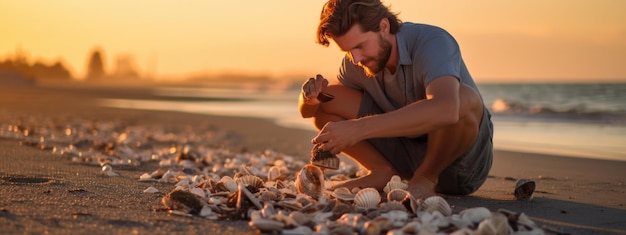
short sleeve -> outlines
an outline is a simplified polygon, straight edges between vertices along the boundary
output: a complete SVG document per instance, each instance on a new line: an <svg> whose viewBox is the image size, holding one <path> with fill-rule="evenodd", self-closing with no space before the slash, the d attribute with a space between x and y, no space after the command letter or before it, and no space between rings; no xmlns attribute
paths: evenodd
<svg viewBox="0 0 626 235"><path fill-rule="evenodd" d="M358 67L351 62L350 61L347 57L344 57L344 58L341 65L339 73L337 76L338 81L343 85L351 88L359 90L363 90L362 86L357 78L361 77L359 73L362 73L362 71L359 71Z"/></svg>
<svg viewBox="0 0 626 235"><path fill-rule="evenodd" d="M458 44L452 36L442 29L434 31L431 36L419 46L422 47L421 54L415 56L419 56L419 60L420 68L425 79L424 81L426 86L432 81L437 78L446 75L451 75L459 79L461 78L461 70L462 60Z"/></svg>

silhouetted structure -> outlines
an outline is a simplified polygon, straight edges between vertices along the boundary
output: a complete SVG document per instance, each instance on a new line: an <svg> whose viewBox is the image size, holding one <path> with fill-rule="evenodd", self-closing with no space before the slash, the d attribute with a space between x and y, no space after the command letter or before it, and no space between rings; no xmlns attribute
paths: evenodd
<svg viewBox="0 0 626 235"><path fill-rule="evenodd" d="M58 61L51 65L44 64L43 62L36 61L33 65L29 64L27 58L27 54L21 50L18 49L12 59L7 59L4 61L0 61L0 70L2 77L10 77L14 80L21 79L29 80L29 82L36 80L54 79L59 80L70 80L72 77L68 69L59 61Z"/></svg>
<svg viewBox="0 0 626 235"><path fill-rule="evenodd" d="M104 65L103 61L102 54L99 49L94 49L91 54L88 61L87 74L87 79L100 79L104 78L106 74L104 69Z"/></svg>

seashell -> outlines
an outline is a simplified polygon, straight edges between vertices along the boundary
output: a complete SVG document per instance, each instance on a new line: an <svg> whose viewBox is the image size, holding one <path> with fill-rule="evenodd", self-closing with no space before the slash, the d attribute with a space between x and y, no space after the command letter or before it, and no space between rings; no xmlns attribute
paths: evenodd
<svg viewBox="0 0 626 235"><path fill-rule="evenodd" d="M328 219L335 220L341 217L345 214L347 213L351 213L354 211L352 207L352 206L342 202L337 202L332 209L331 214L332 216Z"/></svg>
<svg viewBox="0 0 626 235"><path fill-rule="evenodd" d="M533 194L535 190L536 186L535 182L532 180L523 178L519 178L516 182L514 193L515 198L518 200L530 200L533 198Z"/></svg>
<svg viewBox="0 0 626 235"><path fill-rule="evenodd" d="M487 218L491 216L491 211L488 209L484 207L473 207L475 208L471 208L463 210L459 213L460 218L463 220L467 221L472 224L476 224L479 223Z"/></svg>
<svg viewBox="0 0 626 235"><path fill-rule="evenodd" d="M440 196L432 196L425 199L422 204L424 211L431 213L434 211L438 211L445 216L448 216L452 214L452 210L450 206L444 198Z"/></svg>
<svg viewBox="0 0 626 235"><path fill-rule="evenodd" d="M438 211L434 211L431 213L424 213L420 218L422 223L424 224L428 224L432 226L438 230L439 228L446 227L450 224L450 220L444 215L440 212Z"/></svg>
<svg viewBox="0 0 626 235"><path fill-rule="evenodd" d="M364 223L364 224L360 234L369 235L378 235L381 233L382 229L380 225L372 221L368 221Z"/></svg>
<svg viewBox="0 0 626 235"><path fill-rule="evenodd" d="M313 218L311 214L306 214L299 211L294 211L290 213L289 216L296 224L301 225L306 225L308 224L312 221L312 217Z"/></svg>
<svg viewBox="0 0 626 235"><path fill-rule="evenodd" d="M264 184L263 180L257 176L253 175L245 175L238 178L237 178L236 182L243 184L245 186L251 186L255 188L259 188L263 186Z"/></svg>
<svg viewBox="0 0 626 235"><path fill-rule="evenodd" d="M476 235L506 235L511 234L511 230L506 216L500 213L492 213L492 216L482 221L478 226L475 232Z"/></svg>
<svg viewBox="0 0 626 235"><path fill-rule="evenodd" d="M407 191L406 190L397 188L398 189L393 189L387 192L387 200L390 201L403 201L409 197L410 195L411 194Z"/></svg>
<svg viewBox="0 0 626 235"><path fill-rule="evenodd" d="M188 191L182 190L174 190L164 196L161 200L164 206L171 210L180 210L186 213L197 214L203 208L203 204L198 197L194 194Z"/></svg>
<svg viewBox="0 0 626 235"><path fill-rule="evenodd" d="M216 188L220 191L227 191L233 193L237 191L237 184L235 180L232 177L228 176L223 176L216 184Z"/></svg>
<svg viewBox="0 0 626 235"><path fill-rule="evenodd" d="M207 189L194 187L194 188L189 189L190 192L198 196L204 200L208 200L210 198L211 194L212 193L208 190Z"/></svg>
<svg viewBox="0 0 626 235"><path fill-rule="evenodd" d="M310 228L306 226L298 226L292 229L285 229L280 232L284 235L304 235L313 234L313 230Z"/></svg>
<svg viewBox="0 0 626 235"><path fill-rule="evenodd" d="M406 213L407 209L404 204L400 201L389 201L381 205L381 210L386 212L396 210L405 211Z"/></svg>
<svg viewBox="0 0 626 235"><path fill-rule="evenodd" d="M310 163L319 167L324 168L336 170L339 168L340 163L340 159L334 154L328 151L326 151L319 149L320 144L316 144L311 151L311 156Z"/></svg>
<svg viewBox="0 0 626 235"><path fill-rule="evenodd" d="M274 215L277 214L276 210L273 205L268 203L269 204L265 204L263 208L260 211L262 217L265 218L269 218Z"/></svg>
<svg viewBox="0 0 626 235"><path fill-rule="evenodd" d="M275 166L271 166L273 167L270 167L267 173L268 179L268 181L276 181L281 175L281 173L280 168L279 168Z"/></svg>
<svg viewBox="0 0 626 235"><path fill-rule="evenodd" d="M513 231L531 231L537 228L536 224L529 219L524 213L519 213L512 211L511 211L504 209L498 209L498 211L497 212L506 216L509 223Z"/></svg>
<svg viewBox="0 0 626 235"><path fill-rule="evenodd" d="M269 219L261 218L260 218L253 220L249 221L248 225L253 228L258 230L262 233L270 233L279 232L284 228L284 224L281 222Z"/></svg>
<svg viewBox="0 0 626 235"><path fill-rule="evenodd" d="M342 187L335 189L330 195L337 199L343 201L353 201L355 196L348 188L344 187Z"/></svg>
<svg viewBox="0 0 626 235"><path fill-rule="evenodd" d="M391 211L381 214L380 217L384 217L388 218L390 223L391 223L391 227L400 227L406 224L409 219L409 214L403 211L399 211L395 210L397 211Z"/></svg>
<svg viewBox="0 0 626 235"><path fill-rule="evenodd" d="M147 188L142 192L147 193L155 193L159 192L159 190L151 186Z"/></svg>
<svg viewBox="0 0 626 235"><path fill-rule="evenodd" d="M299 225L295 220L283 211L282 210L280 211L274 215L270 216L269 219L270 219L281 222L286 226L289 227L294 227Z"/></svg>
<svg viewBox="0 0 626 235"><path fill-rule="evenodd" d="M351 227L356 229L357 231L362 230L364 225L367 220L368 219L362 215L364 214L356 213L347 213L343 215L336 221L338 222L345 225L351 226Z"/></svg>
<svg viewBox="0 0 626 235"><path fill-rule="evenodd" d="M356 193L355 197L354 198L354 202L355 206L359 208L366 209L376 208L381 201L381 197L379 192L374 188L365 188Z"/></svg>
<svg viewBox="0 0 626 235"><path fill-rule="evenodd" d="M405 190L408 189L408 184L402 181L402 179L397 175L393 175L390 180L383 189L384 192L387 193L394 189L401 189Z"/></svg>
<svg viewBox="0 0 626 235"><path fill-rule="evenodd" d="M298 192L306 194L312 197L317 200L321 197L323 193L324 183L324 176L323 172L319 167L309 164L305 165L296 176L295 187Z"/></svg>

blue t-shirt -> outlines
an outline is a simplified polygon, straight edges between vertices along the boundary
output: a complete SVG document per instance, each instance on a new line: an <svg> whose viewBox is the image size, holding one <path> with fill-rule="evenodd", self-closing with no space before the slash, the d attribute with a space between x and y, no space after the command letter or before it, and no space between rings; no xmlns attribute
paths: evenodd
<svg viewBox="0 0 626 235"><path fill-rule="evenodd" d="M362 68L350 62L347 55L343 60L338 79L343 85L366 92L371 96L380 108L386 112L395 110L426 97L425 88L432 80L445 75L451 75L478 91L476 85L468 71L461 55L459 47L455 39L447 32L441 28L425 24L403 23L396 37L399 61L396 73L392 74L386 69L378 73L375 78L367 76Z"/></svg>

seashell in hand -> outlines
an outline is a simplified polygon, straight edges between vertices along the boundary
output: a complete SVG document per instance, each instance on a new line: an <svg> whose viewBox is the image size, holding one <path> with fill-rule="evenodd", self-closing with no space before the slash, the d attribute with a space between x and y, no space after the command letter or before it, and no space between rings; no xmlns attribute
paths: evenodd
<svg viewBox="0 0 626 235"><path fill-rule="evenodd" d="M408 188L408 184L402 181L402 179L397 175L393 175L390 180L383 189L384 192L387 193L392 190L395 189L402 189L406 190Z"/></svg>
<svg viewBox="0 0 626 235"><path fill-rule="evenodd" d="M354 198L354 202L355 206L359 208L366 209L376 208L381 201L381 197L379 191L374 188L365 188L356 193L355 197Z"/></svg>
<svg viewBox="0 0 626 235"><path fill-rule="evenodd" d="M317 200L323 195L324 183L324 175L322 170L318 167L311 164L306 164L308 165L304 166L296 176L295 187L298 192L306 194Z"/></svg>
<svg viewBox="0 0 626 235"><path fill-rule="evenodd" d="M432 196L427 198L423 201L422 205L425 211L431 213L434 211L439 211L442 215L447 216L451 215L452 214L452 210L450 206L444 198L440 196Z"/></svg>

